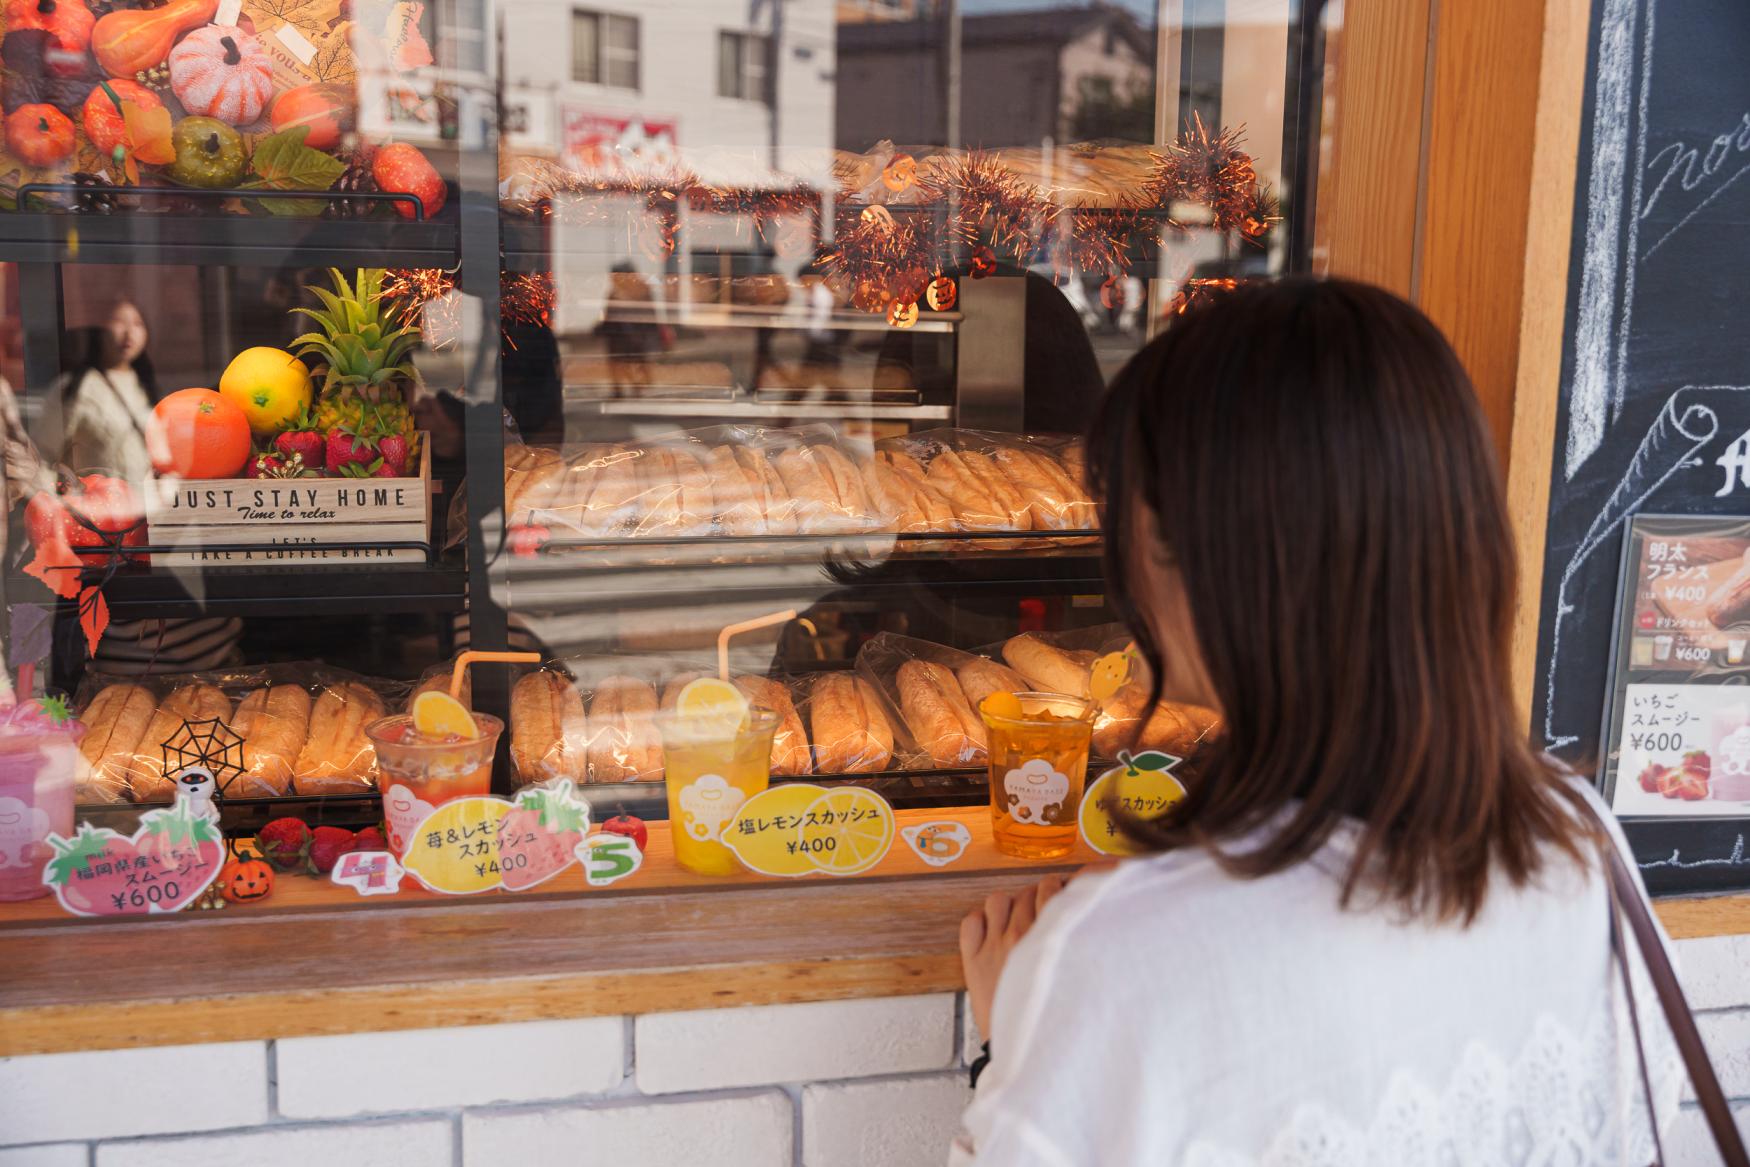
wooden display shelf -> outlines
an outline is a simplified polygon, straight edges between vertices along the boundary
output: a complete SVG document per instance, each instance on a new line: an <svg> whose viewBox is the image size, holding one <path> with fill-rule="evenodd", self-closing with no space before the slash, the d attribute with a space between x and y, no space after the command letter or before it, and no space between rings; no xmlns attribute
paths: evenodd
<svg viewBox="0 0 1750 1167"><path fill-rule="evenodd" d="M1085 848L1057 864L1031 864L995 853L984 807L951 810L898 812L899 825L950 818L965 822L974 839L963 859L943 869L929 869L899 839L878 867L858 878L781 880L749 875L708 880L677 868L665 823L654 823L644 868L611 889L588 889L575 869L533 892L457 898L416 891L366 900L318 879L284 876L267 904L171 917L101 923L72 920L46 899L0 909L0 1056L360 1032L954 991L963 988L957 949L958 920L992 891L1018 889L1051 870L1071 869L1094 857ZM1750 896L1660 901L1658 914L1676 939L1750 931Z"/></svg>

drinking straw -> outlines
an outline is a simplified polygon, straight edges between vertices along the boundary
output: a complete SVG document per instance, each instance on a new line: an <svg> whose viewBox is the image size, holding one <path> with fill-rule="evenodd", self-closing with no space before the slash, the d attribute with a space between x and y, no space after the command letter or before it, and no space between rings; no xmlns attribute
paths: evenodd
<svg viewBox="0 0 1750 1167"><path fill-rule="evenodd" d="M802 624L811 635L818 635L817 630L810 620L800 618L794 608L728 625L721 630L718 639L718 659L720 679L726 682L730 680L728 659L729 641L733 635L795 620Z"/></svg>
<svg viewBox="0 0 1750 1167"><path fill-rule="evenodd" d="M449 691L451 697L460 701L461 692L466 668L474 662L537 663L542 659L540 653L526 652L478 651L470 650L459 654L454 666Z"/></svg>

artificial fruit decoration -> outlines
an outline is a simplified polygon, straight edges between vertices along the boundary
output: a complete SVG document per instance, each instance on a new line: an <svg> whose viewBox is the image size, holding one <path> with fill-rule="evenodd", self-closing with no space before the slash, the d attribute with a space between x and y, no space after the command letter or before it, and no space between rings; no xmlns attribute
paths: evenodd
<svg viewBox="0 0 1750 1167"><path fill-rule="evenodd" d="M368 411L383 432L413 436L414 422L403 393L416 377L409 358L421 335L401 303L383 299L383 268L358 269L352 283L340 270L330 269L333 291L318 287L306 288L322 301L322 310L299 307L292 310L313 319L320 329L300 335L291 344L295 354L320 358L322 383L315 412L316 427L326 433L338 430L364 433Z"/></svg>
<svg viewBox="0 0 1750 1167"><path fill-rule="evenodd" d="M133 106L141 110L163 109L163 101L154 91L136 82L118 79L101 83L91 91L82 108L81 119L87 138L100 153L107 156L118 146L125 150L135 146L125 120L125 106Z"/></svg>
<svg viewBox="0 0 1750 1167"><path fill-rule="evenodd" d="M141 504L125 481L100 474L89 474L76 481L64 477L53 491L39 491L26 506L25 521L27 535L35 548L62 541L79 554L81 562L89 566L102 566L110 557L109 548L143 546L147 539Z"/></svg>
<svg viewBox="0 0 1750 1167"><path fill-rule="evenodd" d="M164 63L181 34L210 23L217 12L219 0L169 0L159 7L118 9L98 18L91 35L91 48L98 62L110 77L129 78Z"/></svg>
<svg viewBox="0 0 1750 1167"><path fill-rule="evenodd" d="M248 418L252 433L259 440L265 440L282 431L310 407L313 394L313 386L306 366L288 351L258 345L247 349L233 358L220 378L218 392L240 407Z"/></svg>
<svg viewBox="0 0 1750 1167"><path fill-rule="evenodd" d="M191 31L170 51L168 62L173 92L191 115L215 117L233 126L249 125L260 118L274 92L271 60L257 38L237 27L213 25Z"/></svg>
<svg viewBox="0 0 1750 1167"><path fill-rule="evenodd" d="M147 436L155 470L161 474L200 479L237 477L244 469L252 451L248 420L240 408L214 391L190 387L171 394L156 404Z"/></svg>
<svg viewBox="0 0 1750 1167"><path fill-rule="evenodd" d="M45 52L45 62L49 70L60 76L76 76L84 74L95 18L82 0L7 0L4 9L5 27L8 32L40 30L49 34L52 42Z"/></svg>
<svg viewBox="0 0 1750 1167"><path fill-rule="evenodd" d="M50 167L65 161L73 155L76 146L73 124L67 116L54 106L46 103L23 105L5 118L5 139L9 151L26 164L35 167Z"/></svg>
<svg viewBox="0 0 1750 1167"><path fill-rule="evenodd" d="M378 148L373 160L372 175L380 191L415 195L420 200L426 219L435 216L446 203L447 189L441 177L423 153L415 147L404 143L395 143ZM396 211L404 218L414 218L414 209L403 203L396 203Z"/></svg>
<svg viewBox="0 0 1750 1167"><path fill-rule="evenodd" d="M219 876L222 894L225 900L234 903L246 903L264 899L271 895L274 885L274 869L268 862L251 851L243 850L226 863Z"/></svg>
<svg viewBox="0 0 1750 1167"><path fill-rule="evenodd" d="M243 141L239 133L223 121L211 117L190 116L176 124L171 139L175 159L166 172L169 178L184 186L211 189L235 187L242 179L246 165Z"/></svg>
<svg viewBox="0 0 1750 1167"><path fill-rule="evenodd" d="M325 468L326 438L317 428L307 408L299 413L287 427L273 438L273 451L287 461L297 459L301 465L312 471L319 471Z"/></svg>
<svg viewBox="0 0 1750 1167"><path fill-rule="evenodd" d="M352 127L355 111L352 87L325 83L299 86L282 92L275 98L270 112L271 124L275 133L304 126L308 131L303 145L320 150L330 150L339 144L343 133Z"/></svg>

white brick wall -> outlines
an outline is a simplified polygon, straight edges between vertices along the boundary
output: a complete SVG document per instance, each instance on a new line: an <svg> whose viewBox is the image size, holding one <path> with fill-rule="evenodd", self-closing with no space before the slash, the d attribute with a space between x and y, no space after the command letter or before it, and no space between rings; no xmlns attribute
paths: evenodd
<svg viewBox="0 0 1750 1167"><path fill-rule="evenodd" d="M646 1167L709 1162L715 1167L913 1167L941 1162L966 1097L963 1064L978 1051L969 1015L952 994L466 1028L0 1059L0 1167L440 1167L573 1167L584 1162ZM1679 958L1707 1040L1750 1135L1750 937L1679 943ZM1713 1167L1717 1163L1698 1111L1685 1108L1667 1143L1669 1167Z"/></svg>

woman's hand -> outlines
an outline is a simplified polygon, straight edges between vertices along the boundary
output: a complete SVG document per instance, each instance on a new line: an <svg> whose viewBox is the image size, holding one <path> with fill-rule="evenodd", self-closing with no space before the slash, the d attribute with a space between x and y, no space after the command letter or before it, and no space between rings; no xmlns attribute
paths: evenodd
<svg viewBox="0 0 1750 1167"><path fill-rule="evenodd" d="M979 1031L987 1041L991 1039L991 1009L997 984L1010 952L1031 929L1040 910L1067 883L1064 876L1051 876L1032 886L1013 893L993 892L980 907L974 908L961 922L959 938L969 1004Z"/></svg>

